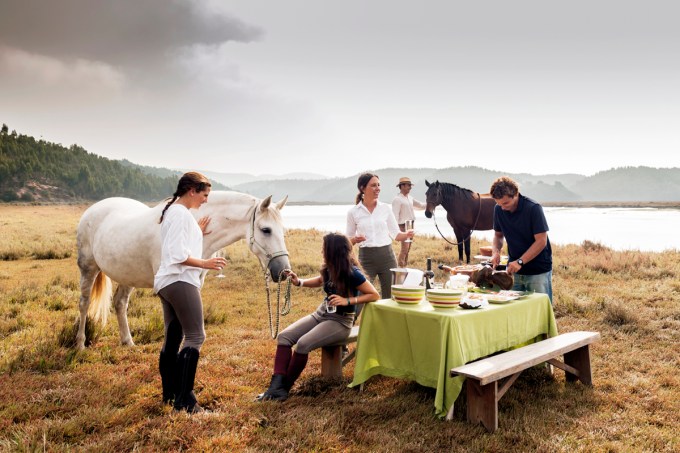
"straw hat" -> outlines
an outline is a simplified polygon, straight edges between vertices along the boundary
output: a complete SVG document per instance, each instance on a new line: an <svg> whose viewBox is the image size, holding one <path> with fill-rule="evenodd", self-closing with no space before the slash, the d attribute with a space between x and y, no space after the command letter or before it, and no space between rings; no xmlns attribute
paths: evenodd
<svg viewBox="0 0 680 453"><path fill-rule="evenodd" d="M414 185L408 177L401 177L399 180L399 182L396 187L400 187L400 185L405 184L409 184Z"/></svg>

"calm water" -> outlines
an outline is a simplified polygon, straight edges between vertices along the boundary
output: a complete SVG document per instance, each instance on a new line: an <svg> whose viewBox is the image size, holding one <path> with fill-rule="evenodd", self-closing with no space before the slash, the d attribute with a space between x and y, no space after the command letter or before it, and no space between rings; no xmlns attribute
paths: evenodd
<svg viewBox="0 0 680 453"><path fill-rule="evenodd" d="M661 251L680 248L680 243L675 232L680 231L680 209L632 208L564 208L554 207L544 209L550 229L549 238L553 244L580 244L585 240L597 242L617 250ZM283 211L284 219L287 228L316 229L324 231L345 232L346 214L351 205L325 205L315 206L302 205L298 206L286 206ZM422 211L417 211L416 226L417 234L439 236L432 219L427 219ZM445 211L440 206L436 211L436 217L440 230L450 239L454 239L453 231L446 221ZM491 241L492 231L474 232L473 237Z"/></svg>

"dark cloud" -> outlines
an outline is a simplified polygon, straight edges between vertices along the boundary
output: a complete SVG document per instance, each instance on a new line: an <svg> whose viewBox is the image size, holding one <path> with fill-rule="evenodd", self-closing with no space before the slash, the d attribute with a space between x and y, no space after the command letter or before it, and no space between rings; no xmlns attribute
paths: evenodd
<svg viewBox="0 0 680 453"><path fill-rule="evenodd" d="M262 30L234 18L203 10L200 2L186 0L3 0L0 10L0 44L38 54L59 58L79 58L103 61L116 65L124 65L162 57L181 47L199 44L215 45L229 41L249 42L261 36Z"/></svg>

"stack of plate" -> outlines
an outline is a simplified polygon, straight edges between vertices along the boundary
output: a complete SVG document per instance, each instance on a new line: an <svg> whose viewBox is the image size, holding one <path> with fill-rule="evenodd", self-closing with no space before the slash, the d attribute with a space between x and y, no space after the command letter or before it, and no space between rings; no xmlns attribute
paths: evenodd
<svg viewBox="0 0 680 453"><path fill-rule="evenodd" d="M392 294L392 298L397 302L401 304L419 304L425 294L425 287L421 286L392 285L391 289Z"/></svg>
<svg viewBox="0 0 680 453"><path fill-rule="evenodd" d="M457 306L460 302L463 295L466 291L460 287L456 289L429 289L426 294L428 302L434 307L439 308L452 308Z"/></svg>

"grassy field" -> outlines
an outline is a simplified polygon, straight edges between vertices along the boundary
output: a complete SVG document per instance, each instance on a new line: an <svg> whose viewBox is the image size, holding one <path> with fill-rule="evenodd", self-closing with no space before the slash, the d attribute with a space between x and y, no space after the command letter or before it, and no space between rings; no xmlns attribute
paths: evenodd
<svg viewBox="0 0 680 453"><path fill-rule="evenodd" d="M0 451L348 451L352 452L459 451L566 451L680 451L680 255L676 250L662 253L616 252L594 243L554 247L554 305L559 331L595 330L603 336L591 349L594 387L566 384L561 370L552 378L539 368L524 372L500 402L499 430L493 435L464 421L465 402L458 401L452 423L433 416L434 390L406 381L380 377L370 379L363 392L346 388L354 369L347 365L342 383L320 379L320 352L311 353L309 364L287 403L253 403L253 397L269 383L275 345L269 334L264 283L258 263L242 242L229 247L224 279L208 275L203 292L207 335L197 375L198 400L213 412L193 417L162 407L157 362L163 334L160 304L149 288L134 291L128 315L136 347L120 347L115 316L108 325L91 330L92 346L79 353L72 348L79 295L74 231L84 206L1 206L0 214ZM315 273L320 263L321 231L290 230L286 237L293 267L304 277ZM416 238L411 255L412 265L424 264L429 255L435 263L454 264L454 251L439 238ZM319 290L293 288L293 311L281 320L284 327L313 309L319 301Z"/></svg>

